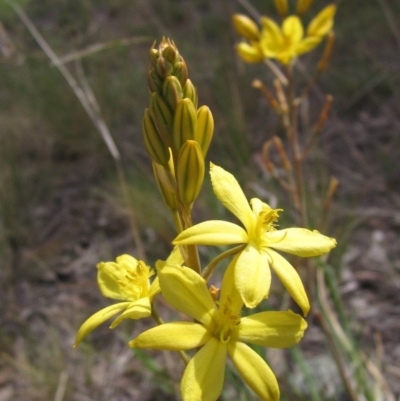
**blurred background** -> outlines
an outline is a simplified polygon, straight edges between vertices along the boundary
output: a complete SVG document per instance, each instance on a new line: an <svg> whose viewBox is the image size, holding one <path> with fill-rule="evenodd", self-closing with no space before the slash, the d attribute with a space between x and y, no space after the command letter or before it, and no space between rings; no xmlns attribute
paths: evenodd
<svg viewBox="0 0 400 401"><path fill-rule="evenodd" d="M284 206L289 203L260 160L261 145L273 136L282 134L278 119L251 84L255 77L271 82L272 74L262 65L245 65L236 55L234 45L240 39L231 26L232 13L249 13L242 0L17 0L13 1L27 16L88 97L95 115L93 123L70 85L27 28L28 21L5 0L0 2L0 401L177 400L182 363L174 354L128 350L127 341L152 322L125 322L112 332L103 324L76 350L71 349L77 329L88 316L110 303L97 291L96 264L124 253L138 255L131 222L136 225L149 265L167 256L175 233L173 222L165 209L152 177L151 165L142 142L141 120L148 103L146 76L148 48L164 35L173 39L188 64L189 76L199 91L199 105L206 104L212 110L216 126L209 159L234 173L247 193ZM336 292L342 301L345 318L360 352L371 357L380 390L373 394L374 400L399 400L400 385L400 173L400 2L396 0L340 1L335 21L336 42L332 62L310 97L305 117L315 122L326 93L334 96L333 108L312 158L314 168L309 180L319 177L308 197L320 205L325 194L318 184L334 176L340 181L325 234L336 237L339 245L330 257ZM282 400L349 400L319 329L311 325L303 342L290 353L268 351L267 357L281 384ZM196 221L228 216L214 198L207 178L195 211ZM226 389L221 399L256 400L233 371L228 370ZM98 130L100 118L106 124L119 152L118 166ZM302 58L299 68L300 81L307 81L309 69L321 55L322 48ZM251 5L263 15L275 15L272 0L251 0ZM329 2L316 0L310 14L314 14ZM280 223L282 228L294 220L289 211ZM129 187L126 193L120 188L121 170ZM347 361L350 373L354 371L351 358Z"/></svg>

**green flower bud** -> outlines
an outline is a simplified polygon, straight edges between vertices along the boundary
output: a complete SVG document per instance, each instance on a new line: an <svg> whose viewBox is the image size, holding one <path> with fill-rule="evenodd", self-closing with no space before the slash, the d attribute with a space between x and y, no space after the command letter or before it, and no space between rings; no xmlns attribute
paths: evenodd
<svg viewBox="0 0 400 401"><path fill-rule="evenodd" d="M153 161L157 163L162 165L166 165L170 158L170 154L169 149L163 142L151 117L149 109L146 109L144 115L142 124L144 143L147 151Z"/></svg>
<svg viewBox="0 0 400 401"><path fill-rule="evenodd" d="M167 102L170 107L173 111L176 109L178 102L183 98L182 88L179 81L177 77L173 76L168 76L164 81L162 88L162 96Z"/></svg>
<svg viewBox="0 0 400 401"><path fill-rule="evenodd" d="M176 76L179 80L181 84L182 88L184 87L188 78L188 73L187 66L183 58L181 56L180 58L180 62L176 63L174 67L174 69L172 75Z"/></svg>
<svg viewBox="0 0 400 401"><path fill-rule="evenodd" d="M149 60L152 67L156 67L157 60L159 57L159 52L155 47L156 42L155 40L152 46L149 51Z"/></svg>
<svg viewBox="0 0 400 401"><path fill-rule="evenodd" d="M210 110L207 106L203 106L197 110L197 128L195 136L195 140L199 143L203 153L203 157L205 158L207 153L213 136L214 126L214 122L212 114Z"/></svg>
<svg viewBox="0 0 400 401"><path fill-rule="evenodd" d="M205 166L202 151L198 143L193 140L188 140L183 145L179 153L177 167L177 177L178 191L180 199L184 205L189 206L195 201L198 196L202 186L204 178Z"/></svg>
<svg viewBox="0 0 400 401"><path fill-rule="evenodd" d="M167 78L166 77L171 75L173 71L173 65L166 61L164 58L160 57L159 57L157 61L156 68L157 72L160 76L163 79Z"/></svg>
<svg viewBox="0 0 400 401"><path fill-rule="evenodd" d="M190 99L187 98L182 100L178 103L173 119L172 138L175 149L179 152L181 147L185 142L187 140L194 140L197 127L197 115L196 110L193 104Z"/></svg>
<svg viewBox="0 0 400 401"><path fill-rule="evenodd" d="M158 93L154 92L151 95L149 109L153 120L159 134L162 140L167 147L172 147L172 140L171 136L172 134L173 116L171 111L168 105Z"/></svg>
<svg viewBox="0 0 400 401"><path fill-rule="evenodd" d="M169 43L162 51L162 57L168 62L173 65L179 60L179 54L176 48L170 44Z"/></svg>
<svg viewBox="0 0 400 401"><path fill-rule="evenodd" d="M150 90L150 92L156 92L161 94L162 82L162 81L157 72L154 68L149 69L147 75L148 86Z"/></svg>
<svg viewBox="0 0 400 401"><path fill-rule="evenodd" d="M169 183L168 174L169 174L164 167L158 164L153 161L152 163L153 171L156 181L162 196L165 204L170 210L174 211L178 210L178 205L176 197L174 191L172 191Z"/></svg>
<svg viewBox="0 0 400 401"><path fill-rule="evenodd" d="M190 79L189 78L186 82L185 86L183 88L183 98L189 98L192 102L195 108L197 109L198 104L198 100L197 91Z"/></svg>

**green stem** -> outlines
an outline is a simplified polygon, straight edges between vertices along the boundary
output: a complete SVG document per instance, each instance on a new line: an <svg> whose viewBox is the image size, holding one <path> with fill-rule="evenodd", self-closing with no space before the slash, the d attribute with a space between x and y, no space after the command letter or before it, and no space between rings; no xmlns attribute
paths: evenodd
<svg viewBox="0 0 400 401"><path fill-rule="evenodd" d="M247 245L248 244L244 244L228 250L222 253L212 260L207 267L203 270L202 275L203 279L204 278L207 282L211 276L212 275L215 268L220 261L238 253L244 249Z"/></svg>

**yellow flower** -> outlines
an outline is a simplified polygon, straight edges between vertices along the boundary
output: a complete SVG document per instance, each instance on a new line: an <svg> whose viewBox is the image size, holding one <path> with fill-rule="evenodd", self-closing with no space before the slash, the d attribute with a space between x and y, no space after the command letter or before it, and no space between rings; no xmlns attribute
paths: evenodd
<svg viewBox="0 0 400 401"><path fill-rule="evenodd" d="M124 318L137 319L147 317L151 314L151 303L153 298L160 290L157 277L150 285L149 278L155 273L143 261L139 261L129 255L123 255L116 258L116 262L102 262L97 265L98 271L98 283L101 293L106 297L123 301L100 310L85 321L80 328L77 334L74 347L77 347L82 340L94 329L119 312L124 311L112 323L110 328L115 328Z"/></svg>
<svg viewBox="0 0 400 401"><path fill-rule="evenodd" d="M329 5L322 10L310 23L307 29L305 38L303 26L299 17L292 15L284 19L281 29L272 19L265 17L261 17L262 30L259 45L265 57L269 58L276 59L283 64L289 64L292 60L298 56L311 51L318 45L333 27L336 5Z"/></svg>
<svg viewBox="0 0 400 401"><path fill-rule="evenodd" d="M294 312L263 312L241 318L242 301L234 286L233 279L234 263L232 262L224 275L219 302L215 302L209 292L203 278L191 269L184 267L169 265L157 270L163 297L174 307L192 318L196 322L174 322L161 325L142 333L128 344L132 347L180 351L201 347L186 367L181 384L181 393L183 401L214 401L218 399L223 387L226 357L230 358L244 380L262 401L279 401L279 389L275 376L264 360L244 342L261 346L283 348L295 345L302 337L307 326L307 322Z"/></svg>
<svg viewBox="0 0 400 401"><path fill-rule="evenodd" d="M234 176L223 169L211 163L210 174L214 192L223 205L241 221L245 228L229 222L221 221L207 221L196 225L179 234L173 243L179 245L215 245L248 244L236 260L234 278L235 284L246 306L252 308L258 305L263 299L268 297L271 280L270 265L287 290L306 316L310 308L308 299L301 280L297 272L286 259L276 252L272 248L302 257L309 257L325 254L336 246L336 241L317 232L301 228L292 228L276 231L275 222L281 209L275 210L259 199L255 198L251 199L250 206L240 186Z"/></svg>

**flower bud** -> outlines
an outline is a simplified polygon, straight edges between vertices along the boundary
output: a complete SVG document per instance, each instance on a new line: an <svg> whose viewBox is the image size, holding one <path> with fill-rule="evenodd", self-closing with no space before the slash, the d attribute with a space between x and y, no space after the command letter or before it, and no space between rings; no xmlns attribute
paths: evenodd
<svg viewBox="0 0 400 401"><path fill-rule="evenodd" d="M245 15L241 14L235 14L232 18L233 23L234 27L239 34L245 38L251 41L258 41L260 34L259 29L255 22L251 19Z"/></svg>
<svg viewBox="0 0 400 401"><path fill-rule="evenodd" d="M198 105L198 100L197 91L190 79L189 78L186 82L185 86L183 88L183 98L189 98L192 102L196 110Z"/></svg>
<svg viewBox="0 0 400 401"><path fill-rule="evenodd" d="M152 46L149 51L149 55L148 53L150 63L152 67L156 67L157 60L159 57L159 52L155 47L156 42L155 40Z"/></svg>
<svg viewBox="0 0 400 401"><path fill-rule="evenodd" d="M158 164L153 161L152 163L153 171L156 181L162 196L165 204L170 210L174 211L178 210L178 205L175 194L171 189L167 175L168 174L164 167Z"/></svg>
<svg viewBox="0 0 400 401"><path fill-rule="evenodd" d="M297 3L296 13L299 15L302 15L306 13L310 7L313 2L313 0L298 0Z"/></svg>
<svg viewBox="0 0 400 401"><path fill-rule="evenodd" d="M212 114L210 110L207 106L203 106L197 110L197 128L195 136L195 140L198 142L203 154L204 159L207 153L213 136L214 126L214 122Z"/></svg>
<svg viewBox="0 0 400 401"><path fill-rule="evenodd" d="M281 17L285 17L287 15L288 11L288 5L287 0L274 0L275 6L276 9Z"/></svg>
<svg viewBox="0 0 400 401"><path fill-rule="evenodd" d="M173 116L171 111L169 107L163 99L158 93L154 92L151 95L149 108L153 121L162 140L167 147L172 147L172 140L171 136L172 132Z"/></svg>
<svg viewBox="0 0 400 401"><path fill-rule="evenodd" d="M246 62L251 63L256 63L261 62L264 58L264 56L259 46L255 41L253 45L251 45L245 42L242 42L237 45L237 52L240 57Z"/></svg>
<svg viewBox="0 0 400 401"><path fill-rule="evenodd" d="M187 66L183 58L181 56L179 62L175 64L172 75L176 76L179 80L181 84L182 88L184 87L188 78L188 73Z"/></svg>
<svg viewBox="0 0 400 401"><path fill-rule="evenodd" d="M201 148L197 142L193 140L188 140L183 145L179 153L177 167L177 178L178 190L180 199L184 205L189 206L196 200L203 184L205 168L204 164L204 160Z"/></svg>
<svg viewBox="0 0 400 401"><path fill-rule="evenodd" d="M144 115L142 125L144 141L145 146L148 153L154 162L162 165L166 165L170 158L170 154L169 149L163 142L151 117L149 109L146 109Z"/></svg>
<svg viewBox="0 0 400 401"><path fill-rule="evenodd" d="M186 140L191 140L195 139L195 135L197 127L197 115L196 110L193 104L190 99L186 98L180 101L177 106L173 119L173 123L172 136L173 142L175 149L179 152L181 147Z"/></svg>
<svg viewBox="0 0 400 401"><path fill-rule="evenodd" d="M182 88L179 81L177 77L173 76L168 76L164 81L162 87L162 96L167 102L173 112L175 110L178 103L183 97Z"/></svg>
<svg viewBox="0 0 400 401"><path fill-rule="evenodd" d="M150 92L156 92L161 94L162 82L162 81L157 72L154 68L152 68L148 70L147 76L148 86L150 90Z"/></svg>

